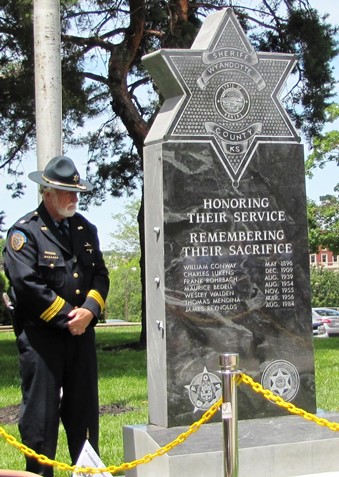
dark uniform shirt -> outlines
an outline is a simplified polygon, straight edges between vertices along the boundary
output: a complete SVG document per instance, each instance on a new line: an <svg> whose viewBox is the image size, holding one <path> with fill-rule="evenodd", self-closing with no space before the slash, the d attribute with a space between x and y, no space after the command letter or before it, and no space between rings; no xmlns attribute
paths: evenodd
<svg viewBox="0 0 339 477"><path fill-rule="evenodd" d="M108 272L100 250L96 227L78 213L69 219L70 242L61 234L56 225L49 215L42 202L37 210L27 214L16 222L9 231L4 255L5 259L5 271L14 289L15 297L15 317L17 325L21 328L49 325L64 329L69 321L68 314L74 307L83 307L92 311L95 317L91 324L95 324L103 310L109 286Z"/></svg>

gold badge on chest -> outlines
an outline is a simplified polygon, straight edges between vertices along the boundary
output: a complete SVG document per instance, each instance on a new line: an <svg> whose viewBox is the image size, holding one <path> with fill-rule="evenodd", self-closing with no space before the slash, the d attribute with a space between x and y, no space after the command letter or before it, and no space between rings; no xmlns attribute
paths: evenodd
<svg viewBox="0 0 339 477"><path fill-rule="evenodd" d="M88 242L87 241L84 245L86 252L91 253L93 253L94 250L92 244L91 244Z"/></svg>

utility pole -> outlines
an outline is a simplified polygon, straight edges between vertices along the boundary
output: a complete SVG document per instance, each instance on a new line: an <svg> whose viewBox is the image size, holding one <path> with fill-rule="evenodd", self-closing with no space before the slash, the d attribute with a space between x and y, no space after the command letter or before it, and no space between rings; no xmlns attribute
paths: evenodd
<svg viewBox="0 0 339 477"><path fill-rule="evenodd" d="M62 154L62 95L61 72L61 44L60 21L60 0L34 0L34 47L35 69L35 97L36 119L37 161L38 170L43 170L48 161L54 156Z"/></svg>

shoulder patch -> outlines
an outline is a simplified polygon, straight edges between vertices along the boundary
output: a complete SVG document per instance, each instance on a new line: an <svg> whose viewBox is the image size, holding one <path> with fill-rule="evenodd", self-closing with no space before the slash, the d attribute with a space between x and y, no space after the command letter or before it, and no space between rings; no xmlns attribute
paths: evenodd
<svg viewBox="0 0 339 477"><path fill-rule="evenodd" d="M14 230L10 238L10 242L11 248L15 251L19 251L24 245L27 241L27 238L25 234L21 231L16 230L15 232Z"/></svg>

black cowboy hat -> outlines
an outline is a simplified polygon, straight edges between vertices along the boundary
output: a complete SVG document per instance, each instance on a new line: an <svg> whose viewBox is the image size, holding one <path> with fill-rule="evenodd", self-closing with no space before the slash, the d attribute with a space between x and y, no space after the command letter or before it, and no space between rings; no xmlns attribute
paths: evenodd
<svg viewBox="0 0 339 477"><path fill-rule="evenodd" d="M56 156L49 161L43 172L39 171L31 172L28 176L31 180L39 184L56 189L78 192L87 192L92 190L93 186L87 181L81 179L73 161L69 158L65 156Z"/></svg>

